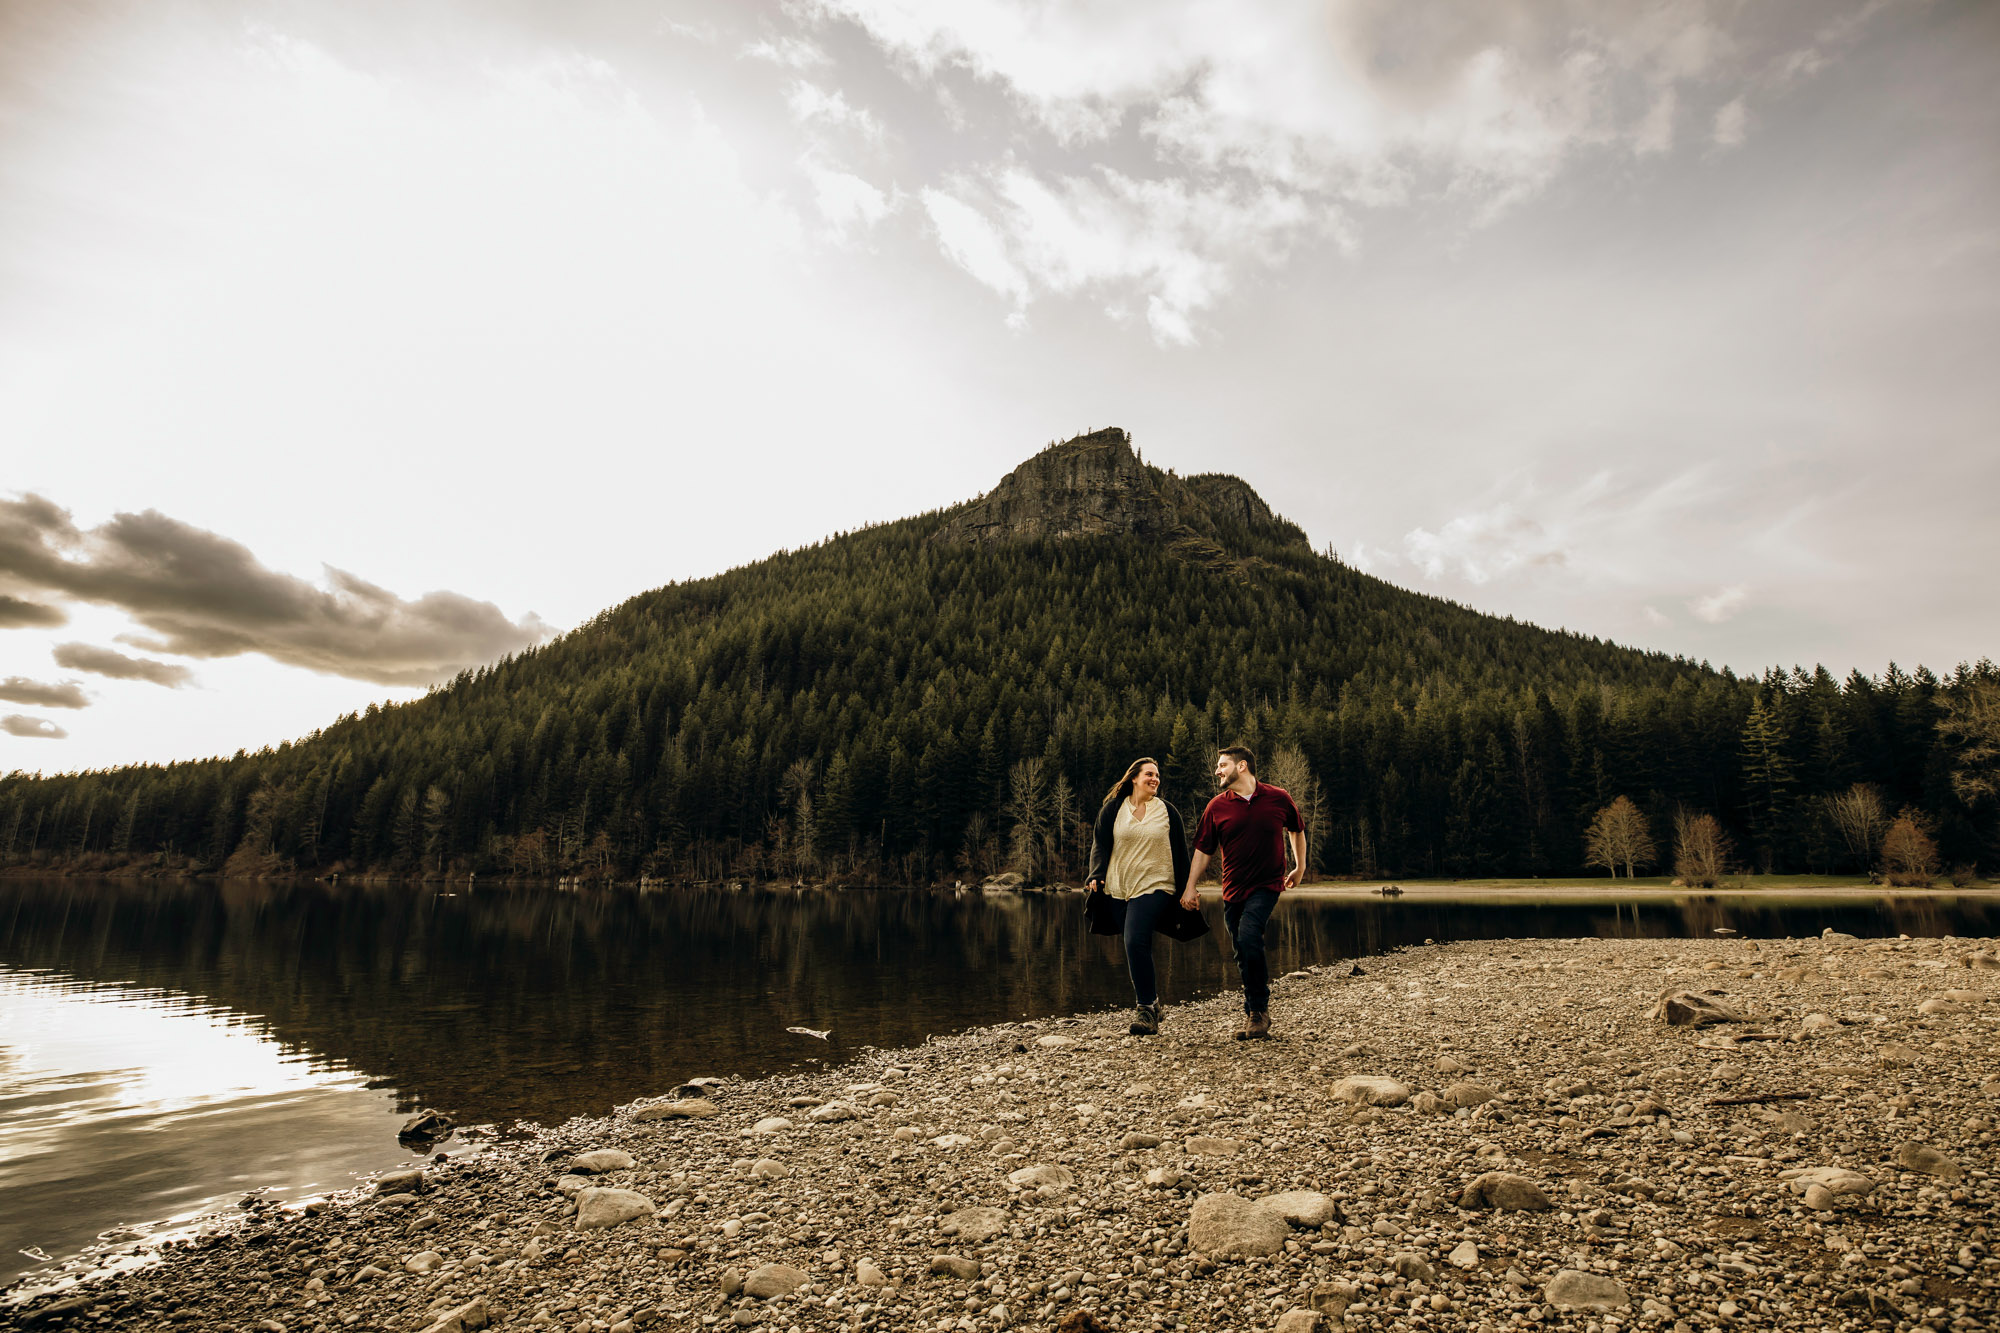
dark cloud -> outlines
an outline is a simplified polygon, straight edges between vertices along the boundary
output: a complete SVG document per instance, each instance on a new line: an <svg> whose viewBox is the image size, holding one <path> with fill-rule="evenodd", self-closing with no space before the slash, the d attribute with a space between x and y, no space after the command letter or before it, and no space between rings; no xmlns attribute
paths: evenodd
<svg viewBox="0 0 2000 1333"><path fill-rule="evenodd" d="M117 679L142 680L172 688L178 688L194 679L192 671L186 666L127 656L114 650L76 642L56 646L53 655L58 666Z"/></svg>
<svg viewBox="0 0 2000 1333"><path fill-rule="evenodd" d="M0 701L40 706L81 709L89 705L89 700L75 682L45 683L18 676L12 676L0 681Z"/></svg>
<svg viewBox="0 0 2000 1333"><path fill-rule="evenodd" d="M21 714L9 714L0 718L0 732L19 737L50 739L62 739L68 735L65 729L45 720Z"/></svg>
<svg viewBox="0 0 2000 1333"><path fill-rule="evenodd" d="M54 627L66 623L67 615L60 608L41 604L0 593L0 628Z"/></svg>
<svg viewBox="0 0 2000 1333"><path fill-rule="evenodd" d="M549 631L535 615L513 622L496 605L444 590L408 600L344 571L327 567L327 589L267 568L242 544L153 511L122 513L92 530L78 529L68 512L36 494L0 502L0 579L81 601L118 607L154 635L134 642L149 650L203 658L258 653L290 665L381 684L424 685L533 645Z"/></svg>

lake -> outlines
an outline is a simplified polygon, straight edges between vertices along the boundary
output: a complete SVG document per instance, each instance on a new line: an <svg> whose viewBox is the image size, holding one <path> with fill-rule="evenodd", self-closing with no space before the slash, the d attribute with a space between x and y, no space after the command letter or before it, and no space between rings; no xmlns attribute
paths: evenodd
<svg viewBox="0 0 2000 1333"><path fill-rule="evenodd" d="M141 1262L149 1247L253 1201L290 1202L350 1186L358 1176L411 1160L395 1131L412 1110L434 1106L466 1125L557 1122L665 1091L694 1075L768 1074L991 1022L1125 1006L1131 1001L1117 942L1084 934L1078 896L857 890L690 889L561 891L554 888L0 879L0 1281L47 1282L68 1262ZM1273 973L1422 943L1476 938L1699 935L1724 926L1752 938L1818 935L1826 926L1857 935L1993 936L2000 900L1990 896L1462 895L1423 889L1400 899L1349 896L1288 898L1272 921ZM1161 990L1170 1007L1235 983L1220 932L1188 945L1158 941ZM786 1032L792 1026L830 1030L826 1040Z"/></svg>

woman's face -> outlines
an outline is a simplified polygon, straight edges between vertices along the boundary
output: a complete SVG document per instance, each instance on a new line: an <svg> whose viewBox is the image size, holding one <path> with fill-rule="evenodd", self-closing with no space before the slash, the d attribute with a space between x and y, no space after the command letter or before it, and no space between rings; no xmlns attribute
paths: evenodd
<svg viewBox="0 0 2000 1333"><path fill-rule="evenodd" d="M1149 798L1157 795L1160 785L1160 775L1156 765L1148 764L1141 767L1134 780L1134 793Z"/></svg>

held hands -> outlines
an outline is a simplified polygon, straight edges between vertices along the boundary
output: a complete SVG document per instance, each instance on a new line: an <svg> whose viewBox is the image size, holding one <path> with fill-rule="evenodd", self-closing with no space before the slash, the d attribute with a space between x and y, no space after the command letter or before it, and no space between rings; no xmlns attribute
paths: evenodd
<svg viewBox="0 0 2000 1333"><path fill-rule="evenodd" d="M1199 909L1200 901L1198 891L1191 885L1180 897L1180 904L1185 910L1194 911Z"/></svg>

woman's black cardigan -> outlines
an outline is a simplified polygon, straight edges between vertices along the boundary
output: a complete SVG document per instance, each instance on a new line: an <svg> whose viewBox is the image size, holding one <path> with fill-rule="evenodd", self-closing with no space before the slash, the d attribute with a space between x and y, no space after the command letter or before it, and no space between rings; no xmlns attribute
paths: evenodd
<svg viewBox="0 0 2000 1333"><path fill-rule="evenodd" d="M1115 819L1126 801L1120 797L1105 802L1096 817L1087 879L1102 885L1106 881L1111 857ZM1171 803L1166 803L1169 819L1169 834L1174 870L1176 896L1185 889L1191 865L1188 843L1181 814Z"/></svg>

